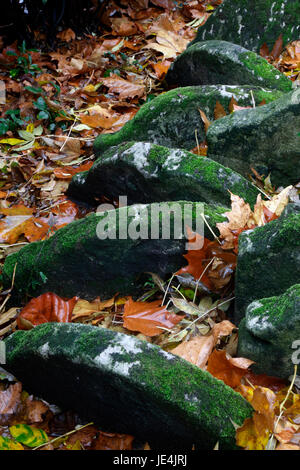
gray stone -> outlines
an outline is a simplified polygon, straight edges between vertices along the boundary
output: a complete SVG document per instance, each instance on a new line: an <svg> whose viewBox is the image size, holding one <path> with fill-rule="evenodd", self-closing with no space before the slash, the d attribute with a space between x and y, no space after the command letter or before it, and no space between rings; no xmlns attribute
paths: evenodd
<svg viewBox="0 0 300 470"><path fill-rule="evenodd" d="M221 449L235 449L235 425L241 425L246 418L251 416L253 411L251 405L240 395L208 373L178 357L137 338L97 327L80 324L47 323L28 331L18 331L6 339L7 358L6 369L22 381L26 390L66 409L73 409L88 421L93 421L103 430L131 434L150 443L152 448L191 449L194 444L197 450L212 449L218 441Z"/></svg>
<svg viewBox="0 0 300 470"><path fill-rule="evenodd" d="M300 4L299 0L224 0L221 6L213 13L204 26L199 28L196 39L192 42L214 39L226 40L243 46L258 53L261 47L265 42L271 50L281 33L283 37L284 46L291 41L300 39L300 27L299 23L300 11Z"/></svg>
<svg viewBox="0 0 300 470"><path fill-rule="evenodd" d="M102 195L111 200L118 199L119 195L126 194L128 204L178 200L198 201L226 205L230 207L230 191L238 195L253 206L256 201L258 191L253 184L234 171L221 165L206 157L198 156L182 149L171 149L153 144L141 142L129 143L116 146L108 150L97 160L89 171L75 176L68 189L68 195L78 200L84 200L95 203Z"/></svg>
<svg viewBox="0 0 300 470"><path fill-rule="evenodd" d="M183 201L177 203L171 202L161 205L157 204L131 206L87 216L60 229L48 240L29 244L16 253L7 257L2 272L3 289L10 288L15 267L17 264L11 301L15 302L24 301L26 294L36 296L50 291L67 298L77 295L83 298L92 299L100 295L102 298L109 297L117 292L127 295L141 293L141 273L154 272L162 277L175 272L187 263L183 256L186 249L186 240L184 234L175 232L178 238L174 238L174 225L179 232L187 225L196 230L198 225L202 230L199 204ZM226 209L220 206L204 205L204 215L212 228L216 230L216 222L224 222ZM159 214L158 209L163 207L178 210L166 217ZM157 227L157 238L150 238L152 226ZM211 240L212 234L204 225L204 235ZM166 230L169 218L170 236Z"/></svg>
<svg viewBox="0 0 300 470"><path fill-rule="evenodd" d="M168 71L166 78L168 85L182 86L214 84L235 85L250 85L263 86L267 88L280 90L284 92L289 92L292 88L292 82L287 77L274 67L265 59L253 52L248 50L243 47L226 41L210 40L211 41L198 42L188 48L181 54L175 60Z"/></svg>
<svg viewBox="0 0 300 470"><path fill-rule="evenodd" d="M246 176L251 172L250 167L254 167L258 171L266 176L271 172L271 181L277 185L287 185L297 183L300 178L300 139L299 135L300 129L300 88L283 96L274 102L264 106L239 111L216 121L209 127L207 135L208 151L208 157Z"/></svg>
<svg viewBox="0 0 300 470"><path fill-rule="evenodd" d="M205 141L205 131L203 122L199 113L199 109L205 112L209 120L214 119L214 109L218 100L229 114L228 107L232 97L237 101L240 106L252 106L251 90L257 105L264 100L268 103L280 97L282 93L277 90L269 90L258 87L244 86L230 86L211 86L179 88L162 94L142 106L134 118L125 124L121 130L113 134L101 134L95 140L94 148L95 154L99 156L108 148L127 141L143 141L175 148L182 148L190 150L196 147L198 142Z"/></svg>
<svg viewBox="0 0 300 470"><path fill-rule="evenodd" d="M281 294L296 283L300 283L300 213L297 206L291 205L279 218L261 227L243 232L239 237L239 247L235 286L235 294L236 298L235 311L235 322L237 323L245 316L247 307L251 302L264 298L276 296Z"/></svg>
<svg viewBox="0 0 300 470"><path fill-rule="evenodd" d="M255 372L280 377L286 379L294 373L294 366L300 359L300 345L299 341L300 337L300 284L293 286L281 295L262 299L252 302L248 307L246 311L246 317L242 321L239 327L239 336L238 355L255 361L253 368Z"/></svg>

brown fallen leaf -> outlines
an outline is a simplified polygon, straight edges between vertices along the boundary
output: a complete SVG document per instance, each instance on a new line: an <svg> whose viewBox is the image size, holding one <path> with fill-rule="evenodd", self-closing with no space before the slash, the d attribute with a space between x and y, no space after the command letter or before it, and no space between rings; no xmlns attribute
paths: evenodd
<svg viewBox="0 0 300 470"><path fill-rule="evenodd" d="M102 79L103 84L108 88L110 92L118 94L120 99L133 98L137 97L138 98L142 98L145 94L145 86L143 85L131 82L122 78L114 74L109 77Z"/></svg>
<svg viewBox="0 0 300 470"><path fill-rule="evenodd" d="M209 357L213 349L214 345L214 337L211 335L207 336L198 336L191 339L183 342L172 350L172 353L177 355L197 366L202 369L204 369L207 363Z"/></svg>
<svg viewBox="0 0 300 470"><path fill-rule="evenodd" d="M125 304L123 317L124 319L124 328L133 331L138 331L147 336L155 336L160 334L164 331L163 328L171 329L185 317L168 312L164 306L161 306L161 300L157 300L152 302L135 302L130 298Z"/></svg>
<svg viewBox="0 0 300 470"><path fill-rule="evenodd" d="M49 292L31 300L22 310L17 320L19 329L28 329L29 325L34 326L49 322L70 322L72 313L74 306L78 299L78 296L68 300L64 300L55 294Z"/></svg>
<svg viewBox="0 0 300 470"><path fill-rule="evenodd" d="M242 377L246 374L248 367L254 362L250 360L245 358L232 358L224 351L214 350L210 356L208 362L207 371L217 378L223 381L227 385L233 388L239 387Z"/></svg>

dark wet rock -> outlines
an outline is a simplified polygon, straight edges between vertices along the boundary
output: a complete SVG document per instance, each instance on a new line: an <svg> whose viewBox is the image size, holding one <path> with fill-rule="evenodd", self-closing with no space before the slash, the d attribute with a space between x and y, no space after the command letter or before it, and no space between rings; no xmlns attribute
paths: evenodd
<svg viewBox="0 0 300 470"><path fill-rule="evenodd" d="M167 203L131 206L87 216L60 229L48 240L29 244L16 253L8 256L3 267L2 274L4 289L11 287L14 270L17 264L11 302L24 301L26 294L35 296L51 291L63 297L71 298L75 295L89 299L109 297L117 292L127 295L141 293L141 273L154 272L162 277L175 272L187 263L182 255L186 252L186 239L182 231L188 226L196 230L202 230L201 206L196 203L183 201ZM226 209L222 206L204 205L204 214L210 226L215 230L216 222L224 222ZM204 235L211 239L212 235L204 224ZM169 209L169 214L162 216L158 209Z"/></svg>
<svg viewBox="0 0 300 470"><path fill-rule="evenodd" d="M182 359L159 348L145 341L106 329L80 324L47 323L28 331L18 331L5 340L7 351L6 369L11 372L23 383L26 390L66 409L73 409L88 421L92 421L99 425L102 430L131 434L150 443L152 448L179 448L213 449L218 441L221 449L235 449L235 425L242 425L243 421L252 414L252 407L242 396L208 373Z"/></svg>
<svg viewBox="0 0 300 470"><path fill-rule="evenodd" d="M196 147L198 142L205 141L205 131L203 122L198 109L204 111L209 120L213 120L215 106L218 100L229 114L229 105L232 96L240 106L252 106L252 94L257 105L264 100L268 103L280 97L282 93L277 90L268 90L260 87L242 86L236 86L229 84L232 86L217 85L198 87L188 87L175 89L162 94L142 106L133 119L126 123L120 131L112 134L102 134L95 139L94 148L95 154L99 156L108 148L129 141L143 141L174 148L182 148L190 150Z"/></svg>
<svg viewBox="0 0 300 470"><path fill-rule="evenodd" d="M292 82L287 77L274 67L265 59L253 52L248 50L241 46L225 41L212 40L210 41L198 42L188 48L181 54L176 59L171 66L167 74L166 79L168 85L183 86L215 84L234 85L246 85L261 86L272 89L277 89L288 93L292 88Z"/></svg>
<svg viewBox="0 0 300 470"><path fill-rule="evenodd" d="M233 0L224 0L222 4L216 10L207 21L204 26L199 28L196 39L192 42L214 39L229 41L243 46L258 53L261 47L265 42L271 50L281 33L283 37L284 46L291 41L300 39L300 27L299 23L300 11L300 4L299 0Z"/></svg>
<svg viewBox="0 0 300 470"><path fill-rule="evenodd" d="M221 165L216 162L205 157L199 156L182 149L172 149L148 143L138 142L123 143L108 150L97 160L89 171L75 176L68 189L68 195L76 199L95 203L102 195L111 200L116 200L121 194L126 194L128 204L178 200L198 201L226 205L230 207L230 192L237 194L253 206L256 201L258 191L251 182L232 170Z"/></svg>
<svg viewBox="0 0 300 470"><path fill-rule="evenodd" d="M271 181L277 185L287 185L297 183L300 178L300 136L300 88L266 105L252 109L241 110L216 121L209 127L207 135L208 149L208 157L222 164L231 168L245 176L250 173L253 166L257 171L266 176L271 172Z"/></svg>
<svg viewBox="0 0 300 470"><path fill-rule="evenodd" d="M239 329L239 338L238 355L255 361L253 368L255 372L288 379L294 372L294 365L300 363L300 284L291 287L281 295L254 301L248 306L245 317L240 324Z"/></svg>
<svg viewBox="0 0 300 470"><path fill-rule="evenodd" d="M245 315L248 305L252 302L264 298L276 296L280 295L296 283L300 283L300 213L297 205L291 204L279 219L273 221L261 227L243 232L239 238L239 249L236 276L235 297L236 295L235 314L235 320L237 324Z"/></svg>

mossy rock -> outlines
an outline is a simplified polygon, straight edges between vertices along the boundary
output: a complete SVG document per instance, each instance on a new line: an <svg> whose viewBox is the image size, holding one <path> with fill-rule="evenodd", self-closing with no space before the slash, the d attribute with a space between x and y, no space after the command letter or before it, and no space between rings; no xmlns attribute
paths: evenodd
<svg viewBox="0 0 300 470"><path fill-rule="evenodd" d="M242 396L211 375L177 356L166 352L154 345L136 338L106 329L80 324L47 323L28 331L18 331L6 339L6 369L17 377L29 392L67 409L73 409L88 421L94 421L102 430L130 434L150 443L152 448L182 448L191 449L194 444L198 450L212 450L218 441L221 449L235 449L235 425L242 425L244 420L252 415L252 407Z"/></svg>
<svg viewBox="0 0 300 470"><path fill-rule="evenodd" d="M292 82L283 74L274 67L265 59L253 52L248 50L243 47L226 41L210 40L211 41L198 42L188 48L181 54L176 59L172 64L167 74L166 79L168 85L185 86L214 84L235 85L246 85L261 86L272 89L277 89L283 92L289 92L292 88Z"/></svg>
<svg viewBox="0 0 300 470"><path fill-rule="evenodd" d="M280 295L296 283L300 283L300 239L299 235L300 231L300 215L299 206L294 205L290 205L279 218L261 227L243 232L239 237L239 246L235 288L235 322L237 323L245 316L247 307L252 301L256 301L260 299Z"/></svg>
<svg viewBox="0 0 300 470"><path fill-rule="evenodd" d="M298 364L300 356L296 349L300 350L300 283L293 286L281 295L262 299L253 302L247 307L245 319L243 319L239 327L239 334L238 355L254 360L256 364L252 367L255 372L288 379L294 372L294 365Z"/></svg>
<svg viewBox="0 0 300 470"><path fill-rule="evenodd" d="M182 201L131 206L89 215L60 229L48 240L32 243L6 258L2 273L4 288L10 288L15 267L16 269L11 302L23 302L27 295L36 296L49 291L68 298L78 295L82 298L92 299L100 295L102 299L109 297L118 292L125 295L140 294L143 283L140 279L143 272L154 272L163 277L173 273L187 263L183 255L186 251L186 239L183 231L187 225L201 233L203 227L201 214L201 205L191 202ZM204 214L209 225L216 231L216 223L224 221L226 209L220 206L204 205ZM204 224L204 235L211 239L212 235ZM169 209L169 214L163 216L158 209ZM171 228L169 234L167 228Z"/></svg>
<svg viewBox="0 0 300 470"><path fill-rule="evenodd" d="M121 194L126 194L128 204L178 200L200 201L208 203L223 204L230 207L230 192L237 194L253 206L256 201L258 190L248 181L237 173L205 157L199 156L182 149L171 149L153 144L141 142L121 144L108 150L97 160L89 171L75 176L68 189L68 195L78 200L85 200L89 202L94 202L102 196L106 196L110 200L116 200Z"/></svg>
<svg viewBox="0 0 300 470"><path fill-rule="evenodd" d="M208 151L208 157L222 164L231 168L245 176L251 173L251 167L255 168L258 172L266 176L271 172L271 181L276 185L287 185L297 183L300 177L300 89L296 89L273 102L263 106L252 109L241 110L216 121L209 127L207 135Z"/></svg>
<svg viewBox="0 0 300 470"><path fill-rule="evenodd" d="M198 142L205 141L205 132L204 125L198 109L202 109L210 120L214 120L214 110L218 100L229 114L228 107L232 97L237 101L240 106L252 106L252 91L256 104L260 103L264 100L268 103L280 97L282 92L275 90L269 90L258 87L244 86L219 86L189 87L175 89L162 94L142 106L133 119L126 123L120 131L112 134L102 134L97 137L94 144L94 153L99 156L108 148L128 141L143 141L174 148L182 148L190 150L196 147Z"/></svg>
<svg viewBox="0 0 300 470"><path fill-rule="evenodd" d="M258 53L263 44L266 43L271 51L280 34L283 36L283 44L285 45L291 41L296 40L300 38L300 27L299 23L300 11L300 4L299 0L224 0L221 6L220 5L207 21L204 26L199 28L196 38L192 43L205 40L215 39L229 41L243 46Z"/></svg>

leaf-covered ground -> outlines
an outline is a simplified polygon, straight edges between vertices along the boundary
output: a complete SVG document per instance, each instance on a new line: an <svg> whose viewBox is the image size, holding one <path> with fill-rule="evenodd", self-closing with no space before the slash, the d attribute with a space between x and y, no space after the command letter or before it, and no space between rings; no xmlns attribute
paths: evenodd
<svg viewBox="0 0 300 470"><path fill-rule="evenodd" d="M48 238L60 227L86 215L92 208L80 206L67 199L64 193L73 174L90 168L93 162L92 145L97 134L115 132L134 116L141 105L164 91L163 79L174 58L184 50L198 28L221 1L191 1L189 5L172 9L173 3L166 0L128 1L126 7L116 1L110 2L102 18L99 34L84 34L79 39L71 29L58 32L56 51L30 50L25 43L6 46L0 55L1 79L5 83L6 101L1 107L0 130L1 159L0 164L0 254L2 263L6 256L28 243ZM185 256L188 264L166 282L153 273L145 284L139 299L115 296L108 300L61 299L51 292L6 310L9 292L2 292L0 311L0 340L18 328L27 329L46 321L82 322L134 335L167 349L206 370L245 396L256 410L254 417L237 430L237 443L245 449L300 449L300 395L297 387L267 376L256 376L247 370L252 361L236 357L237 329L225 316L232 307L238 236L244 230L265 224L279 216L289 200L298 200L299 187L273 188L270 176L263 178L253 168L253 182L261 189L263 198L258 198L254 211L237 195L232 195L232 210L228 214L228 222L219 225L220 235L212 242L205 240L202 250L188 252ZM28 449L40 447L46 449L116 449L149 448L148 444L139 442L137 436L104 433L92 424L82 422L73 412L59 411L52 405L28 395L20 383L4 375L0 377L0 449ZM300 42L294 42L283 51L280 36L272 51L262 48L261 54L293 80L298 79L300 71ZM224 116L225 110L217 103L214 119ZM205 141L193 152L205 154ZM202 111L201 116L207 129L210 124ZM43 39L38 31L34 33L38 41ZM232 112L238 109L232 102Z"/></svg>

